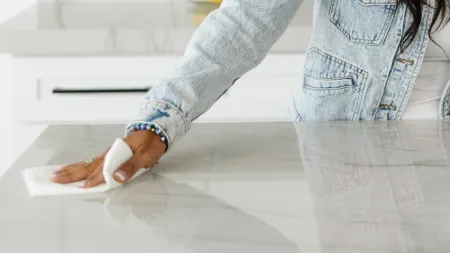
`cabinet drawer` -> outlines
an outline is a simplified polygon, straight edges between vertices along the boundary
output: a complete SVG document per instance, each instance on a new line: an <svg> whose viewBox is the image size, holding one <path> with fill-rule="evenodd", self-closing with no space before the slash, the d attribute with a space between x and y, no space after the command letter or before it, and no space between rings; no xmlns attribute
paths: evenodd
<svg viewBox="0 0 450 253"><path fill-rule="evenodd" d="M28 123L32 122L51 123L101 122L106 123L125 123L136 113L143 99L147 89L151 89L151 79L124 78L120 81L104 78L84 79L74 78L69 80L57 79L46 79L39 83L34 102L28 101L29 107L20 107L23 112L16 114L21 122ZM296 85L296 77L271 78L267 76L261 76L257 78L248 76L237 83L207 112L197 120L206 122L215 121L279 121L284 119L286 109L291 99L292 92ZM90 83L96 83L96 88L92 90L91 86L83 86ZM122 82L130 85L123 86Z"/></svg>
<svg viewBox="0 0 450 253"><path fill-rule="evenodd" d="M14 116L16 121L24 123L64 124L83 123L126 123L136 112L140 105L147 90L159 82L161 77L170 72L180 59L179 57L141 58L118 58L109 59L101 58L64 58L36 59L32 58L18 59L16 63L16 75L14 93ZM302 55L269 55L257 68L244 76L206 113L200 117L197 121L279 121L284 119L285 111L291 100L292 92L296 84L302 61Z"/></svg>

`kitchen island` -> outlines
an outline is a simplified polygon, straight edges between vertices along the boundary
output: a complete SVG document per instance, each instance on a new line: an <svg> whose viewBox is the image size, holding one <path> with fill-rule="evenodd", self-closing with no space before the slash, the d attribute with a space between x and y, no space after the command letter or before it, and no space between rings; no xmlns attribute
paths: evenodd
<svg viewBox="0 0 450 253"><path fill-rule="evenodd" d="M450 123L433 121L406 121L402 122L370 122L278 123L242 123L194 124L189 134L166 155L155 168L123 187L104 194L30 198L21 176L21 170L33 166L63 164L83 160L104 151L115 139L123 134L124 125L106 125L50 126L0 179L0 252L87 252L155 252L162 253L213 252L342 253L450 252L450 218Z"/></svg>

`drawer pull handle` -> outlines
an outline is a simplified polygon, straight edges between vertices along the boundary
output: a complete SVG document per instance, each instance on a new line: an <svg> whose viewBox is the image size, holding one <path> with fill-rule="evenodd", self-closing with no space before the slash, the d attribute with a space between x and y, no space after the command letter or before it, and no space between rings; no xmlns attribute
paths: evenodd
<svg viewBox="0 0 450 253"><path fill-rule="evenodd" d="M53 94L94 94L115 93L146 93L152 88L148 87L143 87L145 88L132 88L126 89L122 88L112 89L76 89L58 88L54 88L52 91Z"/></svg>

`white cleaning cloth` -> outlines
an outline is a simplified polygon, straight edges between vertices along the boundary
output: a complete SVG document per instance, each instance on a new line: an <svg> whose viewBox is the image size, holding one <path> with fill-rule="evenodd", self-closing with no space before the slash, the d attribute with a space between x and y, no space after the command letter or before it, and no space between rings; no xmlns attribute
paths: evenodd
<svg viewBox="0 0 450 253"><path fill-rule="evenodd" d="M123 185L113 178L113 174L119 166L132 157L133 153L127 144L122 139L117 139L110 149L105 157L103 172L105 183L96 187L84 189L79 187L83 184L83 182L79 182L67 184L58 184L51 181L50 177L53 171L60 169L63 165L55 166L46 166L31 168L24 170L23 176L28 189L31 196L75 194L91 193L104 192ZM146 171L146 169L141 169L133 176L132 180Z"/></svg>

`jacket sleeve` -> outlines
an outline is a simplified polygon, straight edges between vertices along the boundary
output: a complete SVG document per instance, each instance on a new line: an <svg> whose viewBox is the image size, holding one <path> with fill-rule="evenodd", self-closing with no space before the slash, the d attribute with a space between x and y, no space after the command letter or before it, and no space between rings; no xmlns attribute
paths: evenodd
<svg viewBox="0 0 450 253"><path fill-rule="evenodd" d="M244 74L258 65L264 58L269 50L286 29L303 1L299 0L225 0L220 7L209 15L194 34L188 45L180 64L173 72L161 80L159 84L149 91L136 116L132 119L131 123L140 122L151 122L160 127L168 139L170 145L178 141L188 130L192 121L208 110L233 83Z"/></svg>

